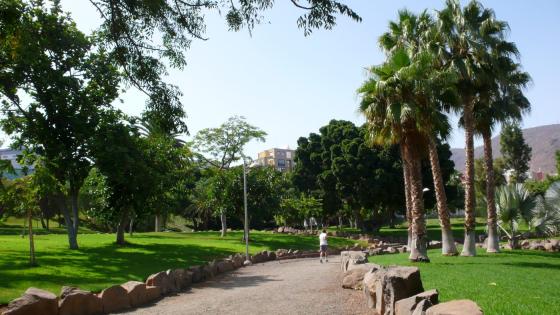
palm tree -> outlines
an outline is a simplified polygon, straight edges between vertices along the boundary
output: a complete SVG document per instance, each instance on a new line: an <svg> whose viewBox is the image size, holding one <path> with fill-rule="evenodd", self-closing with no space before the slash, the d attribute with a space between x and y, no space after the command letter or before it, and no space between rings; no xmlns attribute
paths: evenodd
<svg viewBox="0 0 560 315"><path fill-rule="evenodd" d="M412 240L409 259L413 261L429 261L427 254L427 240L423 200L423 190L421 168L421 161L428 143L425 134L418 129L423 125L417 123L418 114L422 109L416 103L413 98L415 86L419 85L426 68L426 58L411 59L408 53L403 49L396 49L388 56L388 60L380 66L374 66L369 69L370 78L366 81L358 91L362 97L360 109L368 121L368 130L371 140L378 144L400 144L405 169L405 181L408 180L410 188L409 192L411 211Z"/></svg>
<svg viewBox="0 0 560 315"><path fill-rule="evenodd" d="M465 172L465 239L461 256L476 256L475 241L475 202L474 179L474 147L475 121L474 113L476 100L482 87L495 78L495 74L487 70L492 70L490 49L502 42L503 34L507 27L506 23L495 19L494 11L485 8L478 2L473 0L462 9L458 0L447 0L445 8L438 12L438 32L442 37L445 46L438 51L446 66L456 72L458 76L457 88L459 92L462 105L462 115L465 132L465 149L466 153Z"/></svg>
<svg viewBox="0 0 560 315"><path fill-rule="evenodd" d="M436 143L436 138L445 139L449 136L451 129L447 117L443 112L457 103L453 84L456 80L454 74L446 71L441 71L442 66L432 53L426 53L434 49L433 43L440 39L432 18L424 11L418 16L406 10L400 10L397 22L389 22L389 30L379 38L379 44L388 55L398 49L405 49L411 56L416 57L423 68L419 68L423 75L430 73L429 77L417 77L419 84L416 85L413 99L422 109L419 113L418 121L422 126L421 130L425 131L428 144L429 157L434 182L439 219L442 232L442 255L456 255L457 251L451 231L449 212L443 179L439 162ZM403 169L405 180L406 197L409 198L408 172L406 168ZM409 202L407 198L407 216L409 219Z"/></svg>
<svg viewBox="0 0 560 315"><path fill-rule="evenodd" d="M560 232L560 181L552 183L545 193L544 198L539 196L537 199L536 206L532 214L531 227L541 236L549 236L558 235Z"/></svg>

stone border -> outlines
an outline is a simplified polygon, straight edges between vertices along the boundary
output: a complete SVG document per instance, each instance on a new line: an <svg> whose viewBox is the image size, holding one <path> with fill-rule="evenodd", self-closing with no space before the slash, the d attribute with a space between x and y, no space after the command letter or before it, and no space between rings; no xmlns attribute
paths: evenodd
<svg viewBox="0 0 560 315"><path fill-rule="evenodd" d="M72 287L63 287L59 296L47 291L31 287L20 297L13 300L3 309L2 315L97 315L117 312L146 305L168 295L172 295L190 288L192 284L204 282L220 274L232 271L244 267L245 255L239 253L223 259L219 259L199 265L191 266L187 268L170 269L150 275L145 282L129 281L120 285L115 285L105 289L98 293L87 291ZM254 264L291 259L304 258L319 258L319 251L306 251L287 249L279 249L275 251L263 251L250 256L251 263ZM329 254L335 255L341 252L337 249L329 249Z"/></svg>

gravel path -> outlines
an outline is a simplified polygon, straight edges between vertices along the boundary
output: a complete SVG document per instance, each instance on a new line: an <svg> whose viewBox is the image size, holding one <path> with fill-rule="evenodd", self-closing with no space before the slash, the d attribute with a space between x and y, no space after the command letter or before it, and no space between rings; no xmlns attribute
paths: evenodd
<svg viewBox="0 0 560 315"><path fill-rule="evenodd" d="M340 259L338 255L326 263L321 264L317 259L302 259L275 261L239 269L233 272L221 275L210 281L193 286L190 290L177 295L164 298L152 305L134 310L123 314L145 315L184 314L368 314L360 292L342 289L340 285L341 274L340 267Z"/></svg>

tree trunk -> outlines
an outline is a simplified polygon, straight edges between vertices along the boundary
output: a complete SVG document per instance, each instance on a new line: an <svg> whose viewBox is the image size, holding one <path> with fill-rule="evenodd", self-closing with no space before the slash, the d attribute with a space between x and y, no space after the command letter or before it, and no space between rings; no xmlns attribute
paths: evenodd
<svg viewBox="0 0 560 315"><path fill-rule="evenodd" d="M221 237L225 237L226 235L227 229L226 214L224 210L221 210L220 214L220 218L222 227L221 232Z"/></svg>
<svg viewBox="0 0 560 315"><path fill-rule="evenodd" d="M427 250L427 244L426 225L424 216L423 193L422 179L421 164L421 160L414 154L407 152L406 154L407 166L409 171L411 192L410 192L412 211L411 210L412 224L412 240L410 250L409 260L416 262L429 262Z"/></svg>
<svg viewBox="0 0 560 315"><path fill-rule="evenodd" d="M120 245L124 245L126 244L125 237L125 230L126 224L128 220L128 210L123 210L119 223L117 227L116 238L116 244Z"/></svg>
<svg viewBox="0 0 560 315"><path fill-rule="evenodd" d="M472 100L469 99L465 104L463 113L465 133L465 138L466 144L465 148L466 152L465 173L465 236L463 247L461 254L463 256L476 256L475 237L475 227L476 223L475 218L475 200L474 177L474 141L473 143L474 131Z"/></svg>
<svg viewBox="0 0 560 315"><path fill-rule="evenodd" d="M74 225L71 218L70 212L66 204L65 196L61 193L58 199L59 199L59 206L63 215L68 235L69 244L69 248L72 249L79 249L77 241L77 235L74 229Z"/></svg>
<svg viewBox="0 0 560 315"><path fill-rule="evenodd" d="M405 196L406 216L407 221L408 225L407 232L407 247L409 251L412 244L412 223L411 208L412 210L410 191L410 177L408 167L406 162L405 164L405 146L404 142L400 144L401 159L403 171L404 187Z"/></svg>
<svg viewBox="0 0 560 315"><path fill-rule="evenodd" d="M432 137L429 142L429 156L435 191L439 219L441 228L442 238L442 254L444 255L453 256L458 254L453 237L451 229L451 225L444 184L440 166L436 143Z"/></svg>
<svg viewBox="0 0 560 315"><path fill-rule="evenodd" d="M154 231L156 232L160 232L161 222L160 224L161 220L161 217L159 213L158 212L155 216L155 229Z"/></svg>
<svg viewBox="0 0 560 315"><path fill-rule="evenodd" d="M79 215L78 198L79 190L75 185L75 184L70 183L71 187L70 186L71 198L72 209L73 223L73 228L76 235L76 238L79 230Z"/></svg>
<svg viewBox="0 0 560 315"><path fill-rule="evenodd" d="M35 254L34 242L32 224L32 214L31 210L28 210L28 228L30 247L30 263L31 267L36 265Z"/></svg>
<svg viewBox="0 0 560 315"><path fill-rule="evenodd" d="M134 216L132 215L130 219L129 226L129 234L131 238L133 235L133 228L134 220Z"/></svg>
<svg viewBox="0 0 560 315"><path fill-rule="evenodd" d="M490 130L486 130L488 131L483 133L485 166L486 174L486 189L487 211L487 226L488 230L487 247L487 253L495 253L499 252L499 241L497 223L497 217L495 201L495 177L493 163L493 156Z"/></svg>

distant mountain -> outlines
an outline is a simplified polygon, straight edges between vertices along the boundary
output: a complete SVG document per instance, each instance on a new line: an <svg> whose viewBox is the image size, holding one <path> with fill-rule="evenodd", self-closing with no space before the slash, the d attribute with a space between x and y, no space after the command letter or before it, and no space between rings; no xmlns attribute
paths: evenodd
<svg viewBox="0 0 560 315"><path fill-rule="evenodd" d="M555 151L560 150L560 124L549 125L523 129L523 132L526 143L532 148L532 158L530 164L530 171L537 171L541 170L544 174L556 173ZM455 162L455 167L458 171L463 172L465 165L465 153L464 149L456 148L451 149L452 155L451 159ZM501 157L499 136L492 138L492 146L494 158ZM475 158L479 158L483 157L483 146L475 147Z"/></svg>

